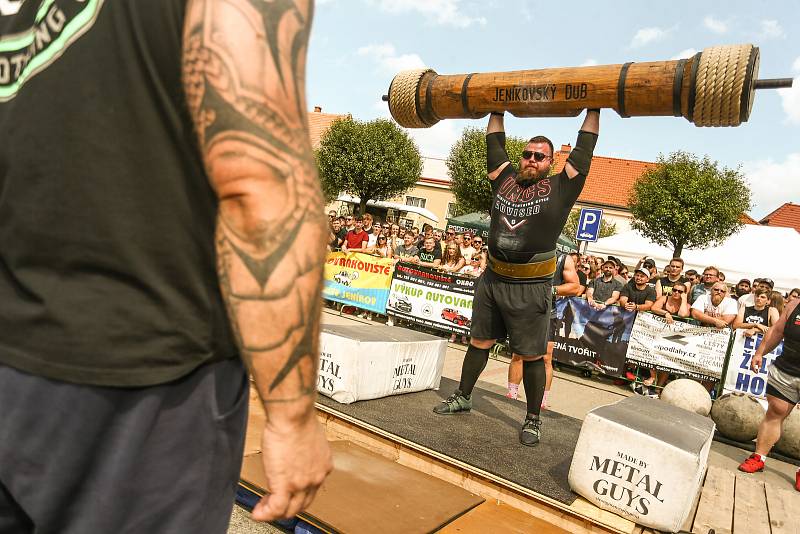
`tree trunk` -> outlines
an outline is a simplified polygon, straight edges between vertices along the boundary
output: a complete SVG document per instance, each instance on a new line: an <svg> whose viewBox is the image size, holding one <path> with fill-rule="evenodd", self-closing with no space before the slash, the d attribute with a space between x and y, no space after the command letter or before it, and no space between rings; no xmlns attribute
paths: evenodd
<svg viewBox="0 0 800 534"><path fill-rule="evenodd" d="M364 197L361 197L361 199L359 207L359 215L363 216L366 212L367 201L368 199Z"/></svg>
<svg viewBox="0 0 800 534"><path fill-rule="evenodd" d="M684 246L684 242L681 241L677 243L676 242L675 247L673 253L673 258L678 258L681 256L682 250Z"/></svg>

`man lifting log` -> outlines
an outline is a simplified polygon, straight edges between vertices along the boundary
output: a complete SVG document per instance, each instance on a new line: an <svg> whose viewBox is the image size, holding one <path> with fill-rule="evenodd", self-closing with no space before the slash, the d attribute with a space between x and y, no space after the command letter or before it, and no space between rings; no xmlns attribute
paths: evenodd
<svg viewBox="0 0 800 534"><path fill-rule="evenodd" d="M550 311L553 292L552 280L556 265L556 242L569 214L585 183L599 131L599 110L587 110L575 147L570 154L563 170L554 176L547 176L553 161L553 143L543 135L531 138L525 147L517 169L510 163L505 147L503 114L491 113L487 129L487 169L494 196L490 224L488 268L478 282L474 297L470 345L464 359L459 388L448 398L433 409L436 414L453 414L471 411L473 388L488 361L489 351L497 339L508 337L514 356L523 359L523 375L527 406L527 414L520 433L521 444L532 446L540 442L541 424L539 416L545 385L545 371L543 359L546 350Z"/></svg>

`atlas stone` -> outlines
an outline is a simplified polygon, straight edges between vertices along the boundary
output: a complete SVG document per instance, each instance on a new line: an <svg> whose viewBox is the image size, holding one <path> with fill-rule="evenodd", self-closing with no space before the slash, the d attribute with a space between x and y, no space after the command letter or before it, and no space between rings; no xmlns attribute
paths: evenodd
<svg viewBox="0 0 800 534"><path fill-rule="evenodd" d="M679 379L671 382L664 387L660 396L662 401L672 405L704 416L708 416L711 410L712 404L711 398L708 392L701 384L693 380L687 379Z"/></svg>
<svg viewBox="0 0 800 534"><path fill-rule="evenodd" d="M741 392L733 392L724 395L715 401L711 410L710 414L721 434L730 439L741 442L750 442L756 438L759 425L764 416L765 411L761 404L753 397Z"/></svg>
<svg viewBox="0 0 800 534"><path fill-rule="evenodd" d="M796 459L800 459L800 411L796 407L784 421L781 434L781 437L775 446L775 450L782 454Z"/></svg>

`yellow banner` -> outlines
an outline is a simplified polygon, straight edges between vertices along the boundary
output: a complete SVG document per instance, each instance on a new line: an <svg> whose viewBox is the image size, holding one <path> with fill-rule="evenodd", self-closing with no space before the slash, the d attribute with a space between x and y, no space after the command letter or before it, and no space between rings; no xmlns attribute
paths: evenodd
<svg viewBox="0 0 800 534"><path fill-rule="evenodd" d="M353 253L331 252L327 258L324 271L325 285L323 291L324 298L380 313L385 313L393 271L393 260L357 252Z"/></svg>

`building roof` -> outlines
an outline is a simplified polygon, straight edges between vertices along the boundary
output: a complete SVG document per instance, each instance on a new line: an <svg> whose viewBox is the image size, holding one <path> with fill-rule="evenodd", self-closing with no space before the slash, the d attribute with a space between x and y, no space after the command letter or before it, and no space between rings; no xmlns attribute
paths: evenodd
<svg viewBox="0 0 800 534"><path fill-rule="evenodd" d="M322 107L316 106L312 112L308 113L309 129L313 148L318 148L322 136L328 129L333 122L338 119L347 118L348 114L341 115L337 114L322 113Z"/></svg>
<svg viewBox="0 0 800 534"><path fill-rule="evenodd" d="M760 220L759 224L768 226L779 227L784 227L793 228L800 233L800 205L791 202L787 202Z"/></svg>
<svg viewBox="0 0 800 534"><path fill-rule="evenodd" d="M758 225L759 225L759 222L752 218L749 214L743 212L740 216L740 220L743 224Z"/></svg>
<svg viewBox="0 0 800 534"><path fill-rule="evenodd" d="M595 155L592 159L591 168L582 192L577 202L628 209L628 199L632 188L636 180L646 171L656 166L656 163L642 161L599 156ZM568 145L562 145L561 149L555 153L554 163L556 172L562 171L572 147Z"/></svg>

